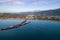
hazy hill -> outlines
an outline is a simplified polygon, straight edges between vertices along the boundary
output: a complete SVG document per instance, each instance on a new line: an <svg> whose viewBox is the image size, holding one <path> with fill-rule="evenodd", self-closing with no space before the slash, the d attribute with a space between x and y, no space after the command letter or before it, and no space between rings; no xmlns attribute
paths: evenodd
<svg viewBox="0 0 60 40"><path fill-rule="evenodd" d="M60 8L58 9L48 10L44 11L40 11L28 12L22 12L19 14L40 14L44 15L42 14L49 15L60 15Z"/></svg>
<svg viewBox="0 0 60 40"><path fill-rule="evenodd" d="M60 9L56 9L54 10L50 10L44 11L34 12L38 14L42 14L53 15L60 15Z"/></svg>
<svg viewBox="0 0 60 40"><path fill-rule="evenodd" d="M59 15L60 17L60 8L58 9L49 10L43 11L38 11L30 12L26 12L14 13L0 13L0 15L14 15L25 14L36 14L47 15Z"/></svg>

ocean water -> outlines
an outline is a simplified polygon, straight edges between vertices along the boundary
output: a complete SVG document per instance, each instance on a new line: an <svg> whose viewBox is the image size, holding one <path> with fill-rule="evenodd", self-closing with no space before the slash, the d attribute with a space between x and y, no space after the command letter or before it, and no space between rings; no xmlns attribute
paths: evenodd
<svg viewBox="0 0 60 40"><path fill-rule="evenodd" d="M50 21L36 20L28 20L28 22L32 22L28 24L20 27L8 30L0 31L0 40L60 40L60 22L54 21ZM0 28L11 26L13 26L13 25L21 23L21 22L25 20L0 20Z"/></svg>

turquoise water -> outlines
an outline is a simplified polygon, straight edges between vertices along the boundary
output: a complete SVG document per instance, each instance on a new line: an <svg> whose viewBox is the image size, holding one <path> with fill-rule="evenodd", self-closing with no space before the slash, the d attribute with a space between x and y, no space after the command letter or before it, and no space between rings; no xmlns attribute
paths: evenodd
<svg viewBox="0 0 60 40"><path fill-rule="evenodd" d="M55 21L57 22L54 21L50 21L36 20L29 20L27 21L32 23L25 25L18 28L16 28L8 30L0 31L0 40L60 40L60 22ZM13 25L21 23L21 22L25 20L0 20L0 28L9 26L13 26Z"/></svg>

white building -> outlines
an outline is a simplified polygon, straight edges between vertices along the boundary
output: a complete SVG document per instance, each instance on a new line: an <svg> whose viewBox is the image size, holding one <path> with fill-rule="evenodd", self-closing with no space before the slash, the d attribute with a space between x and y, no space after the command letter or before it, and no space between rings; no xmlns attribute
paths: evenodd
<svg viewBox="0 0 60 40"><path fill-rule="evenodd" d="M27 14L26 19L31 19L29 20L35 19L35 15L31 14L29 15L28 16Z"/></svg>

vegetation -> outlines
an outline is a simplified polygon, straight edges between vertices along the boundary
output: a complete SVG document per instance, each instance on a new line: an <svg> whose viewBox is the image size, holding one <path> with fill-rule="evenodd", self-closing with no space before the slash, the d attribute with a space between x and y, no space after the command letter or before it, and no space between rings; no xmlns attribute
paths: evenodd
<svg viewBox="0 0 60 40"><path fill-rule="evenodd" d="M41 11L30 12L26 12L16 13L0 13L0 19L25 19L28 15L29 18L27 19L32 20L32 19L34 20L38 19L36 20L56 20L60 21L60 9L56 9L54 10Z"/></svg>

